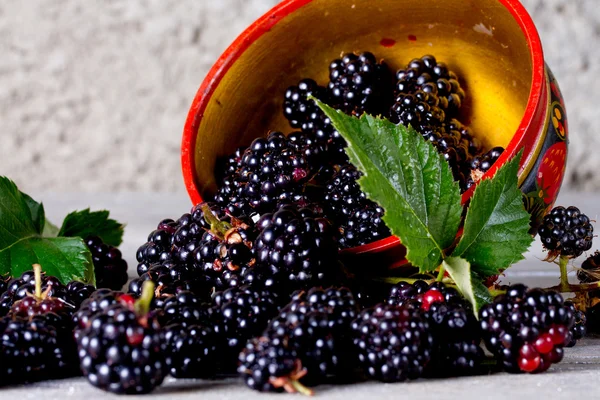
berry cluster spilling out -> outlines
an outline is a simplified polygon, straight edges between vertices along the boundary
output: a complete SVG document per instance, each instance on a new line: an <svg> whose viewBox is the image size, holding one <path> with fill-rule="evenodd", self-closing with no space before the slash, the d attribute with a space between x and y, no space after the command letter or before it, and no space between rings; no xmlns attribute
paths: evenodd
<svg viewBox="0 0 600 400"><path fill-rule="evenodd" d="M541 225L538 229L538 233L542 241L543 246L549 251L550 258L554 258L558 256L565 257L577 257L591 248L593 237L593 228L589 218L576 207L572 206L565 208L561 206L557 206L551 210L549 214L544 217Z"/></svg>
<svg viewBox="0 0 600 400"><path fill-rule="evenodd" d="M306 291L295 292L290 301L271 322L261 335L247 342L246 347L240 352L238 371L250 388L260 391L293 392L312 393L305 385L313 386L322 383L327 379L338 376L351 369L355 364L349 331L350 325L358 312L358 306L349 289L332 287L325 289L316 287Z"/></svg>
<svg viewBox="0 0 600 400"><path fill-rule="evenodd" d="M571 331L576 320L571 307L565 303L561 295L552 291L545 292L539 289L528 289L525 285L516 284L509 287L505 295L497 296L492 303L481 308L479 316L483 340L487 348L498 360L506 371L513 372L525 372L529 373L542 372L548 369L551 364L561 362L563 355L563 348L571 343L572 337Z"/></svg>
<svg viewBox="0 0 600 400"><path fill-rule="evenodd" d="M93 261L97 288L109 288L115 290L119 290L124 286L127 281L127 264L118 248L105 244L98 236L90 236L85 239L85 243L91 252Z"/></svg>

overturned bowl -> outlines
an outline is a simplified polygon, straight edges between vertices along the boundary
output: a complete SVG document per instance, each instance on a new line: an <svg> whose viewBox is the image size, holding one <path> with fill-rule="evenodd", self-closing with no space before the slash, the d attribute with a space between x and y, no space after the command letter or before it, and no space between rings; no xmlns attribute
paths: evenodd
<svg viewBox="0 0 600 400"><path fill-rule="evenodd" d="M198 203L214 194L217 187L214 170L218 158L230 154L237 148L274 130L288 132L292 130L282 112L283 94L287 87L308 76L320 83L327 82L327 65L343 52L370 51L396 71L413 59L430 53L442 60L461 77L461 84L469 96L461 110L460 120L467 123L484 147L503 146L506 150L482 179L492 176L499 167L523 149L519 175L519 184L534 227L555 201L563 179L567 152L567 123L563 100L556 80L545 64L540 40L532 20L518 0L466 0L453 2L434 0L286 0L262 16L237 38L216 62L202 83L191 105L184 128L181 153L184 181L192 202ZM341 251L343 258L353 264L367 264L383 268L393 268L405 265L405 250L398 238L393 236L372 243ZM463 194L463 204L472 196L472 188Z"/></svg>

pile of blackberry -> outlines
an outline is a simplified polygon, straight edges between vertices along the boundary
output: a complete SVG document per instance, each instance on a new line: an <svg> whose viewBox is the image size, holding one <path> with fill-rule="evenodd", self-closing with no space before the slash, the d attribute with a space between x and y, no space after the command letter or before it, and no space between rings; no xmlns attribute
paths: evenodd
<svg viewBox="0 0 600 400"><path fill-rule="evenodd" d="M261 391L276 391L301 392L308 395L311 391L305 386L313 386L335 377L343 377L356 363L349 333L350 324L358 312L358 306L349 290L343 287L332 287L325 289L316 287L306 291L300 291L294 294L291 300L270 323L262 335L249 341L240 354L238 371L250 388Z"/></svg>
<svg viewBox="0 0 600 400"><path fill-rule="evenodd" d="M545 292L540 289L528 289L525 285L516 284L509 287L506 294L495 297L492 303L481 308L479 316L483 340L487 348L499 362L504 369L510 372L542 372L548 369L551 364L561 362L563 355L563 348L572 342L572 329L575 323L575 317L571 306L565 303L561 295L552 291Z"/></svg>

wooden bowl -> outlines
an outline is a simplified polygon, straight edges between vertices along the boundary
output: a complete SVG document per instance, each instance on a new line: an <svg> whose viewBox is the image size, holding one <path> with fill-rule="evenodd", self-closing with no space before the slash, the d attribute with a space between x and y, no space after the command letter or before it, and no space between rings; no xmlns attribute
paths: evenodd
<svg viewBox="0 0 600 400"><path fill-rule="evenodd" d="M421 0L285 0L247 28L219 58L202 83L189 110L182 141L182 165L185 184L193 204L199 202L216 191L214 169L216 160L272 130L292 131L282 112L283 95L287 87L308 76L321 84L327 83L329 62L346 52L371 51L395 70L405 65L414 58L433 53L459 75L467 96L459 119L468 125L486 147L502 146L507 149L483 179L492 175L503 164L524 148L519 175L519 183L534 221L539 221L555 200L563 179L567 149L567 123L562 96L552 73L545 64L540 40L532 20L518 0L467 0L455 1ZM387 268L405 265L405 250L397 237L390 237L373 243L342 251L345 257L359 263L368 258L368 264ZM472 188L462 198L465 203L472 194Z"/></svg>

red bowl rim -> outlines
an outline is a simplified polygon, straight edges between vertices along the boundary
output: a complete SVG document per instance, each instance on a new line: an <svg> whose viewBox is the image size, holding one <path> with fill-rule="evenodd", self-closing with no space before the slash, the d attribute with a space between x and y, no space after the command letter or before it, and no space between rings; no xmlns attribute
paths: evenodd
<svg viewBox="0 0 600 400"><path fill-rule="evenodd" d="M195 171L194 155L196 144L198 126L212 95L223 77L240 56L247 50L249 46L284 18L314 0L284 0L254 22L241 34L234 41L218 59L209 71L197 92L188 113L184 128L181 149L181 159L184 184L194 205L203 201L196 183L194 169ZM497 169L515 155L520 149L527 131L534 119L545 84L545 68L543 52L541 42L533 20L519 0L498 0L513 16L515 20L519 25L528 43L532 60L532 84L523 118L515 134L502 155L490 170L482 177L484 179L493 175ZM382 251L388 248L396 246L400 241L397 237L392 236L372 243L346 250L355 253L363 253L369 251ZM474 186L461 195L463 203L471 197ZM525 159L520 163L523 167Z"/></svg>

